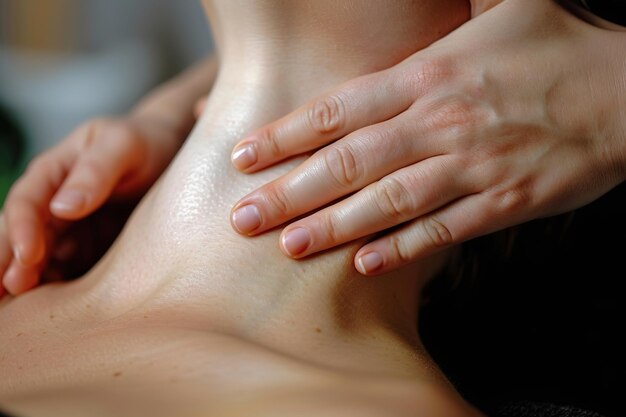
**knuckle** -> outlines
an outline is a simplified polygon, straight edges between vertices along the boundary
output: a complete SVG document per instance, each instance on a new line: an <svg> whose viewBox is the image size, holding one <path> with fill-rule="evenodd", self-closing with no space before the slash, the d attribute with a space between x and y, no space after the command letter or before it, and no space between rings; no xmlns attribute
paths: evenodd
<svg viewBox="0 0 626 417"><path fill-rule="evenodd" d="M374 188L374 192L375 202L379 211L387 221L396 224L405 220L413 210L412 198L405 186L396 179L392 178L386 178L378 182Z"/></svg>
<svg viewBox="0 0 626 417"><path fill-rule="evenodd" d="M325 163L327 171L330 173L334 181L341 187L351 187L359 177L360 172L358 164L353 151L348 145L337 145L328 148L323 153L323 159Z"/></svg>
<svg viewBox="0 0 626 417"><path fill-rule="evenodd" d="M110 119L102 118L97 118L86 122L78 128L75 132L75 136L79 143L81 150L89 148L93 143L96 139L99 132L100 132L108 125L112 122Z"/></svg>
<svg viewBox="0 0 626 417"><path fill-rule="evenodd" d="M446 57L430 57L417 60L413 62L406 69L405 75L402 79L404 83L413 89L417 93L422 93L442 82L450 78L453 73L454 68L450 59Z"/></svg>
<svg viewBox="0 0 626 417"><path fill-rule="evenodd" d="M92 158L85 158L80 164L72 176L72 182L82 182L91 183L95 181L101 181L106 178L110 177L110 171L96 160Z"/></svg>
<svg viewBox="0 0 626 417"><path fill-rule="evenodd" d="M260 140L264 149L268 151L272 158L278 158L283 157L285 153L283 147L277 134L275 129L270 127L265 129L261 132Z"/></svg>
<svg viewBox="0 0 626 417"><path fill-rule="evenodd" d="M44 153L34 158L28 165L26 171L27 173L40 172L45 172L49 170L52 164L50 157Z"/></svg>
<svg viewBox="0 0 626 417"><path fill-rule="evenodd" d="M120 123L112 125L110 133L107 138L108 145L109 145L117 149L131 149L138 144L138 136L136 131L134 127L126 123Z"/></svg>
<svg viewBox="0 0 626 417"><path fill-rule="evenodd" d="M406 264L412 261L411 251L407 247L405 241L398 236L391 236L390 238L389 245L392 257L397 261L402 264Z"/></svg>
<svg viewBox="0 0 626 417"><path fill-rule="evenodd" d="M491 171L501 170L506 172L510 168L503 164L503 159L512 154L523 145L520 140L512 140L509 138L497 138L500 140L487 140L483 137L479 138L477 134L475 139L466 141L464 150L468 150L467 155L469 161L475 166L479 166L484 170L486 166L493 165ZM500 177L501 173L498 176L494 171L493 178Z"/></svg>
<svg viewBox="0 0 626 417"><path fill-rule="evenodd" d="M341 227L340 229L341 222L336 216L331 213L327 213L322 215L320 221L326 242L332 244L337 244L342 242L341 237Z"/></svg>
<svg viewBox="0 0 626 417"><path fill-rule="evenodd" d="M87 123L84 132L82 144L82 149L85 150L95 145L106 145L118 148L132 146L138 135L134 126L130 123L123 120L102 118L93 120Z"/></svg>
<svg viewBox="0 0 626 417"><path fill-rule="evenodd" d="M422 224L425 235L429 242L432 247L443 247L451 245L454 241L451 233L447 227L440 221L436 217L430 216L424 220Z"/></svg>
<svg viewBox="0 0 626 417"><path fill-rule="evenodd" d="M290 215L293 210L293 206L289 197L287 191L284 186L279 185L277 186L273 186L269 188L265 195L266 202L276 214L280 217L284 217Z"/></svg>
<svg viewBox="0 0 626 417"><path fill-rule="evenodd" d="M473 146L470 145L471 150L467 158L468 162L472 164L477 167L480 167L481 171L485 172L485 165L491 164L494 165L492 162L503 156L503 150L501 145L488 143L480 143L476 144L473 144Z"/></svg>
<svg viewBox="0 0 626 417"><path fill-rule="evenodd" d="M531 194L526 186L520 186L513 189L509 189L495 193L494 196L494 204L497 208L497 212L507 215L517 214L521 210L527 211L532 206L532 199Z"/></svg>
<svg viewBox="0 0 626 417"><path fill-rule="evenodd" d="M342 129L345 123L346 111L345 103L344 102L339 95L330 95L317 100L309 109L307 118L312 129L316 132L322 134L328 134Z"/></svg>
<svg viewBox="0 0 626 417"><path fill-rule="evenodd" d="M458 133L465 132L477 124L478 120L474 106L466 100L458 99L452 99L438 107L430 116L430 121L433 128L438 129L455 129L459 131Z"/></svg>

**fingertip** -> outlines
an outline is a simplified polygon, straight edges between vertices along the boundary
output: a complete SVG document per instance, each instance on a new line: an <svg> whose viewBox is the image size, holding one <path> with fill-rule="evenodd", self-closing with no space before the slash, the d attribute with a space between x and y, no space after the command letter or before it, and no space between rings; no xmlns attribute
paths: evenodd
<svg viewBox="0 0 626 417"><path fill-rule="evenodd" d="M311 233L305 228L301 227L297 227L283 233L280 240L282 252L287 256L294 259L298 259L304 257L309 249L311 248L312 242Z"/></svg>
<svg viewBox="0 0 626 417"><path fill-rule="evenodd" d="M15 260L22 266L27 267L35 265L41 261L45 254L45 247L41 236L34 227L30 227L30 230L23 230L20 234L12 248Z"/></svg>
<svg viewBox="0 0 626 417"><path fill-rule="evenodd" d="M231 212L230 220L232 226L238 233L246 236L250 236L260 229L262 223L262 219L260 211L256 206L257 205L249 204L240 207Z"/></svg>
<svg viewBox="0 0 626 417"><path fill-rule="evenodd" d="M32 268L24 268L14 263L10 266L3 279L3 285L7 292L14 296L20 295L33 288L37 285L39 278L38 272Z"/></svg>
<svg viewBox="0 0 626 417"><path fill-rule="evenodd" d="M355 267L361 274L366 276L375 275L381 272L385 263L385 261L383 257L380 253L375 251L368 252L358 253L355 259Z"/></svg>
<svg viewBox="0 0 626 417"><path fill-rule="evenodd" d="M70 217L74 217L84 211L87 205L87 197L84 191L74 189L63 189L55 195L50 204L50 210L55 216L63 218Z"/></svg>
<svg viewBox="0 0 626 417"><path fill-rule="evenodd" d="M231 162L235 168L240 171L244 171L250 168L258 162L258 152L254 143L249 140L244 140L236 145L231 155Z"/></svg>

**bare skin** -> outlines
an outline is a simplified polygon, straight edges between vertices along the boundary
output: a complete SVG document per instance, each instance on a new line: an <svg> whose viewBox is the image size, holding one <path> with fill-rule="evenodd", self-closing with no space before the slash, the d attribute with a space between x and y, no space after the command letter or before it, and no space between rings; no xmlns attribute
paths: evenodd
<svg viewBox="0 0 626 417"><path fill-rule="evenodd" d="M444 254L372 281L362 279L351 263L360 241L299 262L283 257L277 244L278 230L250 240L233 231L228 221L230 207L247 192L295 167L303 158L295 159L254 176L239 175L229 162L231 149L242 135L299 106L339 82L392 65L458 26L470 13L465 1L390 2L345 3L342 8L330 1L303 2L218 0L206 4L222 57L220 73L200 121L170 167L142 201L117 241L102 261L79 281L40 287L16 298L5 297L0 303L0 406L16 414L32 416L242 416L473 416L480 415L460 398L421 346L416 324L420 290L446 260ZM365 39L370 32L380 34L374 43Z"/></svg>

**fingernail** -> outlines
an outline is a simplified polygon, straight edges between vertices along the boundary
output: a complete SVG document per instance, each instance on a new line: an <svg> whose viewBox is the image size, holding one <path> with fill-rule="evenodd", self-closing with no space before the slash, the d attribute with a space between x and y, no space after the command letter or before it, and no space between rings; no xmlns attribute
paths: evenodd
<svg viewBox="0 0 626 417"><path fill-rule="evenodd" d="M24 262L24 250L23 245L18 245L13 247L13 254L16 260L21 264L25 263Z"/></svg>
<svg viewBox="0 0 626 417"><path fill-rule="evenodd" d="M302 254L310 246L311 240L309 232L305 229L301 228L297 228L288 232L283 236L282 240L282 244L284 248L290 256L296 256Z"/></svg>
<svg viewBox="0 0 626 417"><path fill-rule="evenodd" d="M25 228L20 231L19 240L13 247L13 253L16 260L21 266L32 266L39 262L44 256L45 248L37 244L37 235L32 228Z"/></svg>
<svg viewBox="0 0 626 417"><path fill-rule="evenodd" d="M15 288L19 286L20 282L20 278L18 270L13 264L5 273L2 283L7 292L11 294L15 294L16 290Z"/></svg>
<svg viewBox="0 0 626 417"><path fill-rule="evenodd" d="M85 204L86 198L84 193L80 191L76 190L71 190L67 189L69 190L64 190L55 197L51 203L51 209L55 211L73 212L81 209Z"/></svg>
<svg viewBox="0 0 626 417"><path fill-rule="evenodd" d="M13 264L6 273L3 280L4 288L12 295L18 295L33 288L37 285L39 277L38 273L31 269L26 269L20 268Z"/></svg>
<svg viewBox="0 0 626 417"><path fill-rule="evenodd" d="M244 170L256 163L258 159L256 150L253 144L246 144L236 148L233 152L231 156L232 163L236 168L240 170Z"/></svg>
<svg viewBox="0 0 626 417"><path fill-rule="evenodd" d="M234 211L231 218L233 225L238 232L244 234L248 234L259 228L261 224L261 218L260 213L257 207L253 205L246 205Z"/></svg>
<svg viewBox="0 0 626 417"><path fill-rule="evenodd" d="M375 252L371 252L358 258L357 263L359 267L359 272L366 274L372 273L381 268L383 264L383 257L379 253Z"/></svg>

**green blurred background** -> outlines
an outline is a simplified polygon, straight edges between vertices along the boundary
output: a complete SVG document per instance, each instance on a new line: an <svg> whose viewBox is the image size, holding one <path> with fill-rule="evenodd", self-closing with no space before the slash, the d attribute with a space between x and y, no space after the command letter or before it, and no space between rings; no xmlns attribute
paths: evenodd
<svg viewBox="0 0 626 417"><path fill-rule="evenodd" d="M153 87L209 54L212 49L211 35L199 0L0 0L0 208L11 184L23 169L29 159L56 144L81 123L91 118L101 116L116 116L124 113Z"/></svg>
<svg viewBox="0 0 626 417"><path fill-rule="evenodd" d="M14 119L6 109L0 105L0 207L2 206L7 193L10 186L20 173L25 163L25 157L27 149L27 141L24 134L19 128Z"/></svg>

